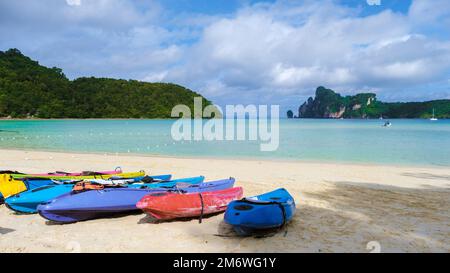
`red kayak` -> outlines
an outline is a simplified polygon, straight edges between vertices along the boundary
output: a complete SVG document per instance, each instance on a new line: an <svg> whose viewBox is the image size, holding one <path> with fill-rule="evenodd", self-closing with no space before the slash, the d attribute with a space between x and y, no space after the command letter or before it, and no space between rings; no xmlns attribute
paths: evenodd
<svg viewBox="0 0 450 273"><path fill-rule="evenodd" d="M197 193L187 193L187 194L171 192L150 194L142 198L136 205L140 209L157 219L165 220L179 218L198 217L204 215L225 211L230 202L242 198L243 194L243 189L240 187L235 187L233 188L209 192Z"/></svg>

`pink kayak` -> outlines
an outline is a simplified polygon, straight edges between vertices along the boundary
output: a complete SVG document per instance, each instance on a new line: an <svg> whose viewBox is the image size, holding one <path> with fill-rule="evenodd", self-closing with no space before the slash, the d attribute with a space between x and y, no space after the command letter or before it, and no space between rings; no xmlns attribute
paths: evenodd
<svg viewBox="0 0 450 273"><path fill-rule="evenodd" d="M94 171L86 171L70 173L66 172L58 171L51 173L32 174L28 174L28 176L44 177L49 176L83 176L102 175L109 175L120 174L122 173L122 169L118 166L115 170L111 171L98 171L100 172Z"/></svg>

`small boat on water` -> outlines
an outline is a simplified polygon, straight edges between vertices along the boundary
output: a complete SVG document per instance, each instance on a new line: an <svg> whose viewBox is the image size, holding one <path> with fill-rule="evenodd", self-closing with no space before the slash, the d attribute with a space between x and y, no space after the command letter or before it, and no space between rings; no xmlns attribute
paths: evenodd
<svg viewBox="0 0 450 273"><path fill-rule="evenodd" d="M386 127L391 127L392 125L393 124L389 121L386 122L381 126Z"/></svg>
<svg viewBox="0 0 450 273"><path fill-rule="evenodd" d="M234 183L234 178L200 183L193 183L179 182L171 186L147 188L107 188L100 190L93 190L81 192L71 192L49 201L38 206L38 212L44 218L51 221L65 223L70 223L122 213L135 211L140 209L136 205L144 196L151 195L163 195L170 192L183 193L202 192L230 188Z"/></svg>
<svg viewBox="0 0 450 273"><path fill-rule="evenodd" d="M257 232L281 227L293 219L296 209L295 203L293 198L286 189L281 188L277 190L253 197L248 197L241 200L231 202L226 210L224 218L225 222L233 226L234 230L240 235L250 235Z"/></svg>

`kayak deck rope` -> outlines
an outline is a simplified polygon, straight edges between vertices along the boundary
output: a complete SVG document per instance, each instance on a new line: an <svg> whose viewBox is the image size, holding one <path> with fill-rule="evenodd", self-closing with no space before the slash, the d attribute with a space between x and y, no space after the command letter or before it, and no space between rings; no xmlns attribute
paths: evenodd
<svg viewBox="0 0 450 273"><path fill-rule="evenodd" d="M239 201L242 202L257 205L276 205L281 209L283 220L282 224L277 228L281 229L286 225L287 221L287 217L285 208L282 202L271 201L263 202L257 202L244 198Z"/></svg>
<svg viewBox="0 0 450 273"><path fill-rule="evenodd" d="M286 216L287 218L285 208L283 204L278 202L273 202L279 206L282 212L283 217L283 221L281 226L279 228L281 229L284 225L285 227L286 221Z"/></svg>
<svg viewBox="0 0 450 273"><path fill-rule="evenodd" d="M204 202L203 197L201 193L199 193L199 195L201 203L201 211L199 220L199 224L203 223L202 222L202 218L204 213Z"/></svg>

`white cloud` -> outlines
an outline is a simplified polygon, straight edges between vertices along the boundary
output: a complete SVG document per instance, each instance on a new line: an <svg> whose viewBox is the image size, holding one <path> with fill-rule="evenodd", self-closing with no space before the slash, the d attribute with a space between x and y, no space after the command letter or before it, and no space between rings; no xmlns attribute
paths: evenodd
<svg viewBox="0 0 450 273"><path fill-rule="evenodd" d="M435 0L431 1L427 0L414 0L409 10L409 15L411 19L411 24L419 25L420 24L425 25L429 27L439 24L443 27L450 27L450 1L446 0Z"/></svg>
<svg viewBox="0 0 450 273"><path fill-rule="evenodd" d="M61 1L45 0L24 0L20 1L0 1L0 35L8 38L0 41L2 49L16 47L45 65L62 67L69 76L102 76L122 78L135 78L150 81L170 81L185 85L206 95L217 102L247 102L294 103L291 99L312 94L316 86L323 85L342 91L371 91L397 93L403 98L432 94L428 91L435 82L442 87L433 94L450 95L447 80L450 69L450 0L415 0L407 14L393 12L388 10L370 16L360 17L359 9L341 6L330 0L315 1L309 0L300 2L280 0L274 3L262 3L245 6L235 13L223 16L185 13L175 17L155 0L148 1L132 0Z"/></svg>
<svg viewBox="0 0 450 273"><path fill-rule="evenodd" d="M168 72L166 71L160 71L162 72L158 72L152 73L146 76L142 79L143 81L152 82L161 82L166 77Z"/></svg>
<svg viewBox="0 0 450 273"><path fill-rule="evenodd" d="M450 48L448 42L428 37L411 23L411 17L420 15L419 10L412 11L408 14L395 13L388 10L371 16L361 17L355 15L355 10L341 7L330 1L322 1L320 6L316 1L308 1L292 9L291 3L282 1L277 3L251 6L237 13L234 17L215 21L206 27L199 42L190 49L182 66L169 71L166 79L183 82L200 90L208 89L212 96L220 99L225 96L229 96L239 87L241 97L243 92L255 94L252 98L258 102L262 97L272 96L272 101L280 95L291 94L311 94L316 86L323 85L345 90L366 89L378 90L401 86L406 88L439 80L450 70ZM211 89L208 83L214 78L215 88ZM430 4L423 12L433 8Z"/></svg>
<svg viewBox="0 0 450 273"><path fill-rule="evenodd" d="M80 6L81 4L81 0L66 0L66 3L71 6Z"/></svg>

